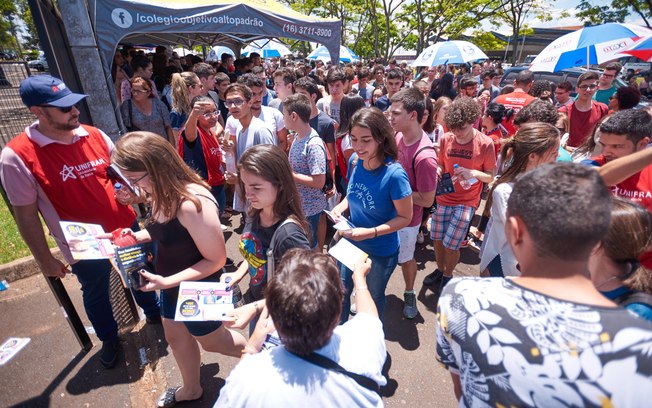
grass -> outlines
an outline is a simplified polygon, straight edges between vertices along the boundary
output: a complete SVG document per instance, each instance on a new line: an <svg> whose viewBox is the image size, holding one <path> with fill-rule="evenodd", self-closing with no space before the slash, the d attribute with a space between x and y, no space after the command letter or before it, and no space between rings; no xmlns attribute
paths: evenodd
<svg viewBox="0 0 652 408"><path fill-rule="evenodd" d="M23 257L29 256L31 253L18 231L15 221L4 200L0 198L0 264L4 264ZM52 238L48 236L47 240L50 248L57 246Z"/></svg>

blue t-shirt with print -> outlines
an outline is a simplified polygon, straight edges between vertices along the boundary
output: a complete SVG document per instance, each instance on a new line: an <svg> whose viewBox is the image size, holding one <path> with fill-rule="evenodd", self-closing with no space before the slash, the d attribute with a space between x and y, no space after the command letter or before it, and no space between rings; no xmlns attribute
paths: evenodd
<svg viewBox="0 0 652 408"><path fill-rule="evenodd" d="M347 193L351 222L357 227L370 228L376 227L389 221L395 217L397 213L393 201L402 199L412 194L407 175L400 163L388 160L385 165L371 171L364 169L363 160L357 159L357 155L353 154L349 163L350 175ZM368 254L376 256L391 256L399 249L399 239L397 231L392 233L361 241L352 241L355 245ZM356 166L352 164L357 160Z"/></svg>

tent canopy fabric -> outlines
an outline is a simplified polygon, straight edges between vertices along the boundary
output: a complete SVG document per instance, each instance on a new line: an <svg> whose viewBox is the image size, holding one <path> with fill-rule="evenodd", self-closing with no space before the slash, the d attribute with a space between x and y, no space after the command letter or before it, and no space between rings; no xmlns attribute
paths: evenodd
<svg viewBox="0 0 652 408"><path fill-rule="evenodd" d="M226 45L233 49L239 49L241 45L257 39L279 37L322 43L328 48L335 61L339 58L339 46L341 39L341 21L334 19L322 19L305 16L272 0L244 0L238 1L214 0L91 0L92 20L94 25L100 52L106 65L110 65L116 48L119 42L147 44L180 45L186 48L191 48L196 45Z"/></svg>

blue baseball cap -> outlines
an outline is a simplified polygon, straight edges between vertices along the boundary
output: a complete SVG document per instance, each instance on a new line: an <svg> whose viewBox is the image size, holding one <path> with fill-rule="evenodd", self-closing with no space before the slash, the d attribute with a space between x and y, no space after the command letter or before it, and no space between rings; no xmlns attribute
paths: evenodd
<svg viewBox="0 0 652 408"><path fill-rule="evenodd" d="M60 79L47 75L36 75L29 77L21 82L19 89L20 96L24 104L28 107L44 105L59 107L69 107L74 105L89 95L73 93Z"/></svg>

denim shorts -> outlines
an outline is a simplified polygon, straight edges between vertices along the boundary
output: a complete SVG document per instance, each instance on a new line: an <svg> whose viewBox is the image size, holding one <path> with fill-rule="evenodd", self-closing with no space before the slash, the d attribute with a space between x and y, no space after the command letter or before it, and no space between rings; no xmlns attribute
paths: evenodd
<svg viewBox="0 0 652 408"><path fill-rule="evenodd" d="M161 316L167 319L174 320L178 295L178 287L176 288L160 290L161 312ZM221 325L221 321L205 321L203 322L183 322L190 334L196 337L200 337L211 333L218 329Z"/></svg>

